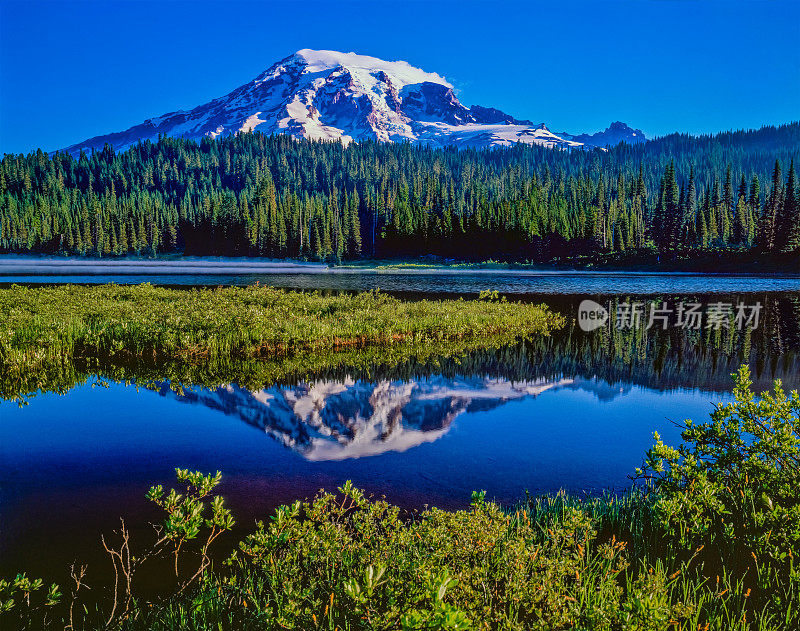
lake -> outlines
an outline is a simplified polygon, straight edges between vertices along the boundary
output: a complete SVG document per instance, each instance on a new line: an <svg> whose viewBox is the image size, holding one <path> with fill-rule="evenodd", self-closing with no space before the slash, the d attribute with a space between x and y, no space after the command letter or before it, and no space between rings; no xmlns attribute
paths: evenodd
<svg viewBox="0 0 800 631"><path fill-rule="evenodd" d="M143 496L152 483L171 484L175 467L224 472L222 489L243 531L281 504L312 496L319 488L333 489L347 480L406 508L467 506L472 490L486 490L487 496L509 506L532 494L564 490L591 494L626 488L657 430L668 443L678 443L682 419L704 420L717 402L729 401L730 372L748 362L760 389L777 377L793 388L799 383L800 279L790 278L608 274L422 273L326 272L304 270L257 276L265 284L336 291L379 287L413 297L496 289L518 298L545 303L566 316L567 326L550 337L455 357L407 362L398 366L346 366L248 389L235 384L186 386L155 377L151 367L126 385L83 366L59 390L0 403L0 574L20 570L63 580L63 570L73 559L98 559L100 531L109 532L123 515L136 532L154 518ZM727 326L694 328L676 325L680 305L698 305L708 318L715 305L731 305ZM579 305L590 298L609 314L607 323L588 332L577 325ZM149 281L172 284L215 284L218 276L204 274L154 274ZM736 305L758 306L758 322L736 322ZM71 282L78 277L53 275L13 278L30 282ZM111 273L80 278L124 283L139 276ZM231 285L253 282L254 276L223 275ZM619 321L631 309L640 311L641 321ZM650 312L670 315L648 324Z"/></svg>
<svg viewBox="0 0 800 631"><path fill-rule="evenodd" d="M666 272L634 272L523 270L456 268L330 267L320 264L278 262L247 259L101 260L8 256L0 258L0 283L135 283L150 282L163 285L246 285L259 283L282 288L345 291L381 290L401 293L460 294L476 294L481 291L492 290L510 294L686 294L761 291L800 291L800 276L705 274Z"/></svg>

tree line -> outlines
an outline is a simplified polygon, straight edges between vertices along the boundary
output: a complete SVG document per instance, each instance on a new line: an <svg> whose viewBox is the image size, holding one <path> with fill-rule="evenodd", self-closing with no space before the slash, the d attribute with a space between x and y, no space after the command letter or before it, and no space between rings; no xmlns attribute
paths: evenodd
<svg viewBox="0 0 800 631"><path fill-rule="evenodd" d="M116 153L111 147L76 157L57 152L50 155L40 150L24 155L6 155L0 162L0 251L100 256L145 255L174 252L198 255L238 255L329 260L430 255L469 260L489 259L542 261L579 254L657 251L665 255L729 249L789 253L800 248L800 205L793 159L800 144L800 122L787 125L698 137L676 134L639 145L621 145L607 150L565 151L523 145L487 150L441 149L403 144L317 142L251 133L215 140L196 141L163 137Z"/></svg>

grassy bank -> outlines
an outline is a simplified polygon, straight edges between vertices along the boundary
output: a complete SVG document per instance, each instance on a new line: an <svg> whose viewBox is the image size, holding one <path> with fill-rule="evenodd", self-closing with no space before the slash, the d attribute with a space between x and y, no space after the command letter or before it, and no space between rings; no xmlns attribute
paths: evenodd
<svg viewBox="0 0 800 631"><path fill-rule="evenodd" d="M150 286L64 286L41 288L12 287L0 290L0 368L3 395L8 398L70 381L63 376L95 370L119 379L140 375L147 366L158 367L159 376L191 383L200 380L207 384L234 380L251 384L289 366L323 368L344 361L341 356L370 355L370 349L391 361L434 353L455 353L486 345L503 345L522 338L545 334L561 324L561 318L542 306L500 301L493 295L480 300L401 301L377 292L328 296L315 292L293 292L261 287L177 290ZM284 368L273 365L279 358Z"/></svg>
<svg viewBox="0 0 800 631"><path fill-rule="evenodd" d="M791 296L749 295L750 305L760 301L763 307L758 327L700 330L678 329L621 330L612 326L584 335L575 323L577 306L571 297L547 299L551 309L569 325L523 341L514 340L516 333L425 342L406 341L401 343L279 353L268 357L223 355L192 362L180 356L168 359L139 356L74 357L66 362L57 355L26 369L24 364L15 372L0 372L0 399L25 399L32 391L63 392L97 377L104 381L133 382L141 386L154 382L214 387L236 383L254 391L277 384L286 385L322 379L415 379L436 374L468 376L490 375L515 381L558 378L564 374L593 375L608 382L624 381L659 389L685 387L723 392L729 388L731 373L743 363L749 363L758 389L768 388L776 377L795 387L800 373L800 359L785 332L800 327L800 315ZM615 313L619 304L643 299L633 295L603 302L609 313ZM645 302L645 310L660 306L660 298ZM774 346L773 339L789 340L785 345Z"/></svg>
<svg viewBox="0 0 800 631"><path fill-rule="evenodd" d="M783 631L800 626L800 576L795 561L800 541L800 395L784 393L780 386L756 399L746 368L736 375L734 403L717 406L708 422L687 423L681 446L673 448L657 439L637 477L647 482L618 497L582 498L560 494L529 498L517 507L502 509L475 491L469 510L448 512L434 508L408 514L380 499L369 498L348 483L334 493L321 493L312 500L282 507L241 541L225 563L212 563L212 548L234 520L215 490L221 477L177 470L180 489L168 492L159 484L146 495L164 514L150 542L131 541L125 529L103 539L116 575L115 584L93 584L90 573L75 565L69 585L49 587L23 577L0 583L0 621L4 628L143 629L537 629ZM137 580L148 563L173 580L174 588L153 596L141 596Z"/></svg>
<svg viewBox="0 0 800 631"><path fill-rule="evenodd" d="M610 253L596 252L585 254L562 256L539 260L524 260L508 259L477 261L449 259L432 256L409 259L358 261L345 263L341 267L402 271L416 271L425 269L448 270L549 271L662 272L675 272L701 274L783 274L795 275L800 273L800 261L795 254L768 253L734 247L722 248L699 251L690 250L665 253L660 253L654 248Z"/></svg>

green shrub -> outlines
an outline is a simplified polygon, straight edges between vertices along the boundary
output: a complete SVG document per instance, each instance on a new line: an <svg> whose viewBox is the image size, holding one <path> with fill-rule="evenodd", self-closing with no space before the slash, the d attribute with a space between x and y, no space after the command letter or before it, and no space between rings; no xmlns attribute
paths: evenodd
<svg viewBox="0 0 800 631"><path fill-rule="evenodd" d="M520 629L658 629L685 609L671 602L665 573L645 574L626 590L624 577L629 565L626 545L618 540L598 541L595 521L581 509L569 508L547 523L534 521L526 511L507 512L477 495L470 509L450 512L434 509L407 516L383 500L373 501L348 483L336 494L322 493L312 500L279 508L272 519L243 540L216 582L206 583L192 602L204 610L203 620L213 619L221 628L268 629L462 629L485 628ZM167 629L185 617L190 603L182 602L129 622L128 628ZM224 614L208 616L210 608Z"/></svg>
<svg viewBox="0 0 800 631"><path fill-rule="evenodd" d="M728 573L754 591L751 597L765 606L778 610L797 602L800 579L795 558L800 550L800 398L796 390L787 395L777 381L771 393L766 391L757 400L752 391L749 370L743 366L735 376L734 403L716 405L709 422L696 424L689 420L682 435L685 442L677 448L666 446L656 434L657 443L648 453L645 466L639 473L653 482L658 498L654 506L656 516L677 557L703 564L707 575Z"/></svg>

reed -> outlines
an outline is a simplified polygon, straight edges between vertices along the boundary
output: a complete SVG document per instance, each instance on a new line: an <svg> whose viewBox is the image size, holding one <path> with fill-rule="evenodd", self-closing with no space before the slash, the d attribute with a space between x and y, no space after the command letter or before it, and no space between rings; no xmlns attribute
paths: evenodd
<svg viewBox="0 0 800 631"><path fill-rule="evenodd" d="M6 398L43 389L56 388L65 375L97 369L124 375L126 367L168 365L176 376L204 375L208 384L216 378L240 381L250 375L267 378L269 371L258 363L265 360L322 366L338 363L336 356L367 348L394 362L416 355L430 356L431 352L470 350L484 345L499 346L521 339L547 335L564 321L545 306L490 299L402 301L379 292L327 295L316 292L294 292L262 287L175 290L147 285L129 286L108 285L91 287L67 285L43 288L12 287L0 290L0 380Z"/></svg>

